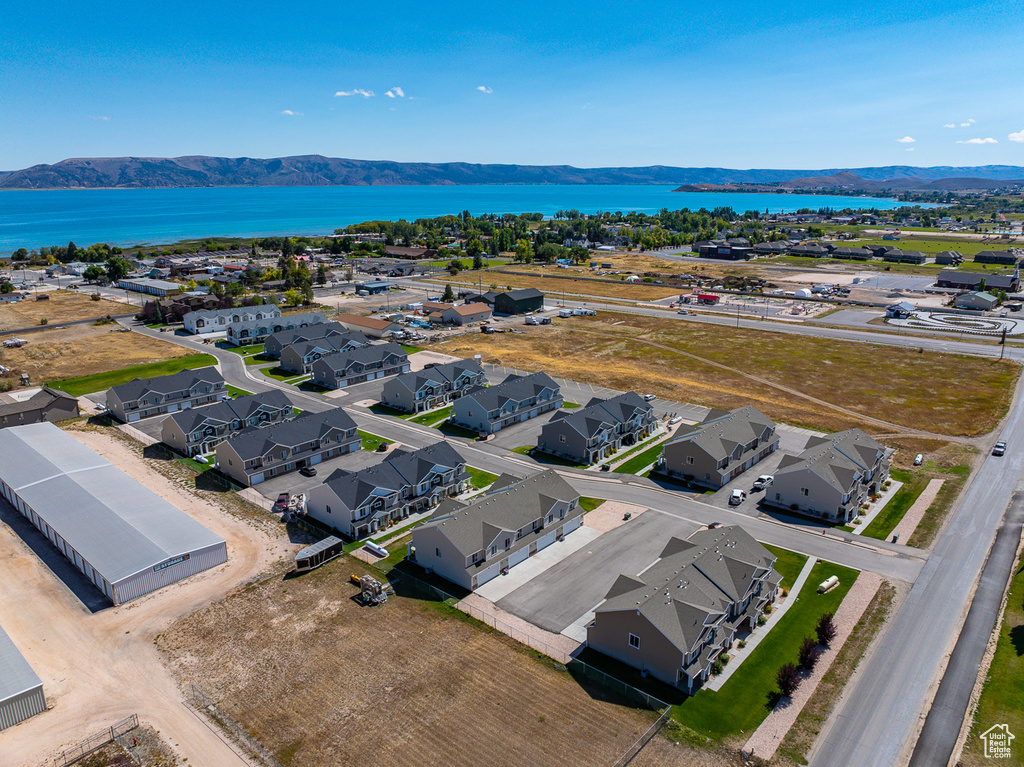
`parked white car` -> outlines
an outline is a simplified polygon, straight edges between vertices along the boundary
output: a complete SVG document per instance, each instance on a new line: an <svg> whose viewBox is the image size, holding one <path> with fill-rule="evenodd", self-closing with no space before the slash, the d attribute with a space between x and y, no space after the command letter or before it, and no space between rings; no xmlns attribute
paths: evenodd
<svg viewBox="0 0 1024 767"><path fill-rule="evenodd" d="M757 491L761 491L773 484L774 478L772 475L761 475L753 482L753 490Z"/></svg>
<svg viewBox="0 0 1024 767"><path fill-rule="evenodd" d="M731 493L729 500L729 505L735 506L739 505L746 500L746 493L743 491L738 489L734 489Z"/></svg>

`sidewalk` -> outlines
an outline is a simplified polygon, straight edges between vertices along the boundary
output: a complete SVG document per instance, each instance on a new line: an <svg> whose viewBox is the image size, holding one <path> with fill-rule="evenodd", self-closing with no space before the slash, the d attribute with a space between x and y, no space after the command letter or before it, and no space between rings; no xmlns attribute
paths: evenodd
<svg viewBox="0 0 1024 767"><path fill-rule="evenodd" d="M852 534L856 535L860 535L889 502L900 488L902 488L904 483L894 480L890 480L891 484L890 488L880 496L879 500L871 504L869 512L865 516L861 517L859 525L852 525L853 529Z"/></svg>
<svg viewBox="0 0 1024 767"><path fill-rule="evenodd" d="M769 633L796 600L813 567L817 561L817 557L809 557L794 583L789 589L788 594L782 604L774 609L764 626L760 626L746 638L746 647L742 648L735 646L729 651L730 659L728 664L724 668L722 673L712 677L708 682L704 684L704 688L717 691L724 685L741 664Z"/></svg>
<svg viewBox="0 0 1024 767"><path fill-rule="evenodd" d="M945 481L941 479L932 479L914 503L905 514L903 518L892 531L893 535L898 535L898 539L905 541L909 539L917 527L927 510L931 506Z"/></svg>

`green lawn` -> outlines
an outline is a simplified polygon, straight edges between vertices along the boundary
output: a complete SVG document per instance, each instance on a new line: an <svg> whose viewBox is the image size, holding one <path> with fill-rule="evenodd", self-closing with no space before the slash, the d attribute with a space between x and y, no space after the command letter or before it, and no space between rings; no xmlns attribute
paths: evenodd
<svg viewBox="0 0 1024 767"><path fill-rule="evenodd" d="M443 408L420 414L409 418L411 422L426 426L433 426L441 421L446 420L450 417L453 411L453 406L448 406Z"/></svg>
<svg viewBox="0 0 1024 767"><path fill-rule="evenodd" d="M450 420L445 420L440 423L435 424L432 426L446 435L451 436L463 437L469 439L477 439L478 433L469 429L467 429L454 423Z"/></svg>
<svg viewBox="0 0 1024 767"><path fill-rule="evenodd" d="M284 382L284 381L299 377L297 374L291 371L287 371L279 366L275 366L270 368L262 369L259 372L270 378Z"/></svg>
<svg viewBox="0 0 1024 767"><path fill-rule="evenodd" d="M604 503L606 499L600 499L588 497L580 497L579 502L579 506L584 509L585 512L589 512L594 510Z"/></svg>
<svg viewBox="0 0 1024 767"><path fill-rule="evenodd" d="M227 384L226 387L228 393L230 397L235 398L240 396L251 395L252 392Z"/></svg>
<svg viewBox="0 0 1024 767"><path fill-rule="evenodd" d="M672 708L672 716L679 723L702 736L718 740L729 736L748 735L764 720L776 702L778 692L775 677L779 667L788 662L796 663L800 644L806 636L814 636L814 629L822 613L836 611L858 575L858 571L821 561L815 565L796 602L729 679L718 692L703 690ZM832 575L839 576L840 585L826 594L817 594L817 584Z"/></svg>
<svg viewBox="0 0 1024 767"><path fill-rule="evenodd" d="M466 470L470 476L472 486L477 489L482 489L490 485L498 478L496 475L467 465Z"/></svg>
<svg viewBox="0 0 1024 767"><path fill-rule="evenodd" d="M264 344L253 345L241 347L228 344L225 344L222 348L244 357L255 356L264 353Z"/></svg>
<svg viewBox="0 0 1024 767"><path fill-rule="evenodd" d="M372 412L376 414L398 417L407 419L412 418L412 414L391 407L380 403L376 403L367 408Z"/></svg>
<svg viewBox="0 0 1024 767"><path fill-rule="evenodd" d="M416 353L423 350L421 349L423 348L412 345L405 344L401 344L401 348L408 354L406 355Z"/></svg>
<svg viewBox="0 0 1024 767"><path fill-rule="evenodd" d="M797 577L806 563L808 556L766 544L762 544L778 558L773 568L783 576L781 585L788 589L792 587Z"/></svg>
<svg viewBox="0 0 1024 767"><path fill-rule="evenodd" d="M361 431L357 431L362 441L362 449L370 451L375 451L382 442L390 444L386 439L370 433Z"/></svg>
<svg viewBox="0 0 1024 767"><path fill-rule="evenodd" d="M65 379L47 384L53 388L61 390L73 396L78 396L107 389L130 381L136 378L151 378L174 374L186 369L192 369L215 365L218 360L209 354L192 354L159 362L144 364L86 376Z"/></svg>
<svg viewBox="0 0 1024 767"><path fill-rule="evenodd" d="M562 408L567 409L573 409L581 407L578 403L567 401L563 401Z"/></svg>
<svg viewBox="0 0 1024 767"><path fill-rule="evenodd" d="M904 470L894 469L889 473L893 479L904 483L881 511L863 531L862 535L881 540L888 538L891 533L928 484L929 478L921 473Z"/></svg>
<svg viewBox="0 0 1024 767"><path fill-rule="evenodd" d="M641 451L612 470L616 473L620 473L635 474L656 462L664 446L660 443Z"/></svg>
<svg viewBox="0 0 1024 767"><path fill-rule="evenodd" d="M982 744L979 735L995 724L1004 722L1019 739L1024 731L1024 566L1019 561L1011 582L1004 615L998 631L996 648L974 718L971 735L968 739L964 758L961 763L969 766L989 763L983 757ZM1013 753L1019 757L1021 747L1013 743Z"/></svg>

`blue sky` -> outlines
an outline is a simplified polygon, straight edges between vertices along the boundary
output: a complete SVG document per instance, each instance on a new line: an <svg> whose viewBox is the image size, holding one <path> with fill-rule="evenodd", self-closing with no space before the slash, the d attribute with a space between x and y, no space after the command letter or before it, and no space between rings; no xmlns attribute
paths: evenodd
<svg viewBox="0 0 1024 767"><path fill-rule="evenodd" d="M887 2L832 0L777 3L646 2L642 3L354 3L263 2L66 3L5 3L0 37L0 169L10 170L69 157L210 155L270 157L297 154L429 162L457 161L587 166L650 165L813 168L876 165L1024 165L1024 17L1019 0L1001 4L962 0Z"/></svg>

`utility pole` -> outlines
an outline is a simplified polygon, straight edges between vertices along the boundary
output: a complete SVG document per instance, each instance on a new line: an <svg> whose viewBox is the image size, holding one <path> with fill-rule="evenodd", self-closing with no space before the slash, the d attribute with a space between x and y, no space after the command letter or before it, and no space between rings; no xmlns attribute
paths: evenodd
<svg viewBox="0 0 1024 767"><path fill-rule="evenodd" d="M1005 352L1007 329L1004 324L1002 331L1001 346L1000 360L1003 360Z"/></svg>

